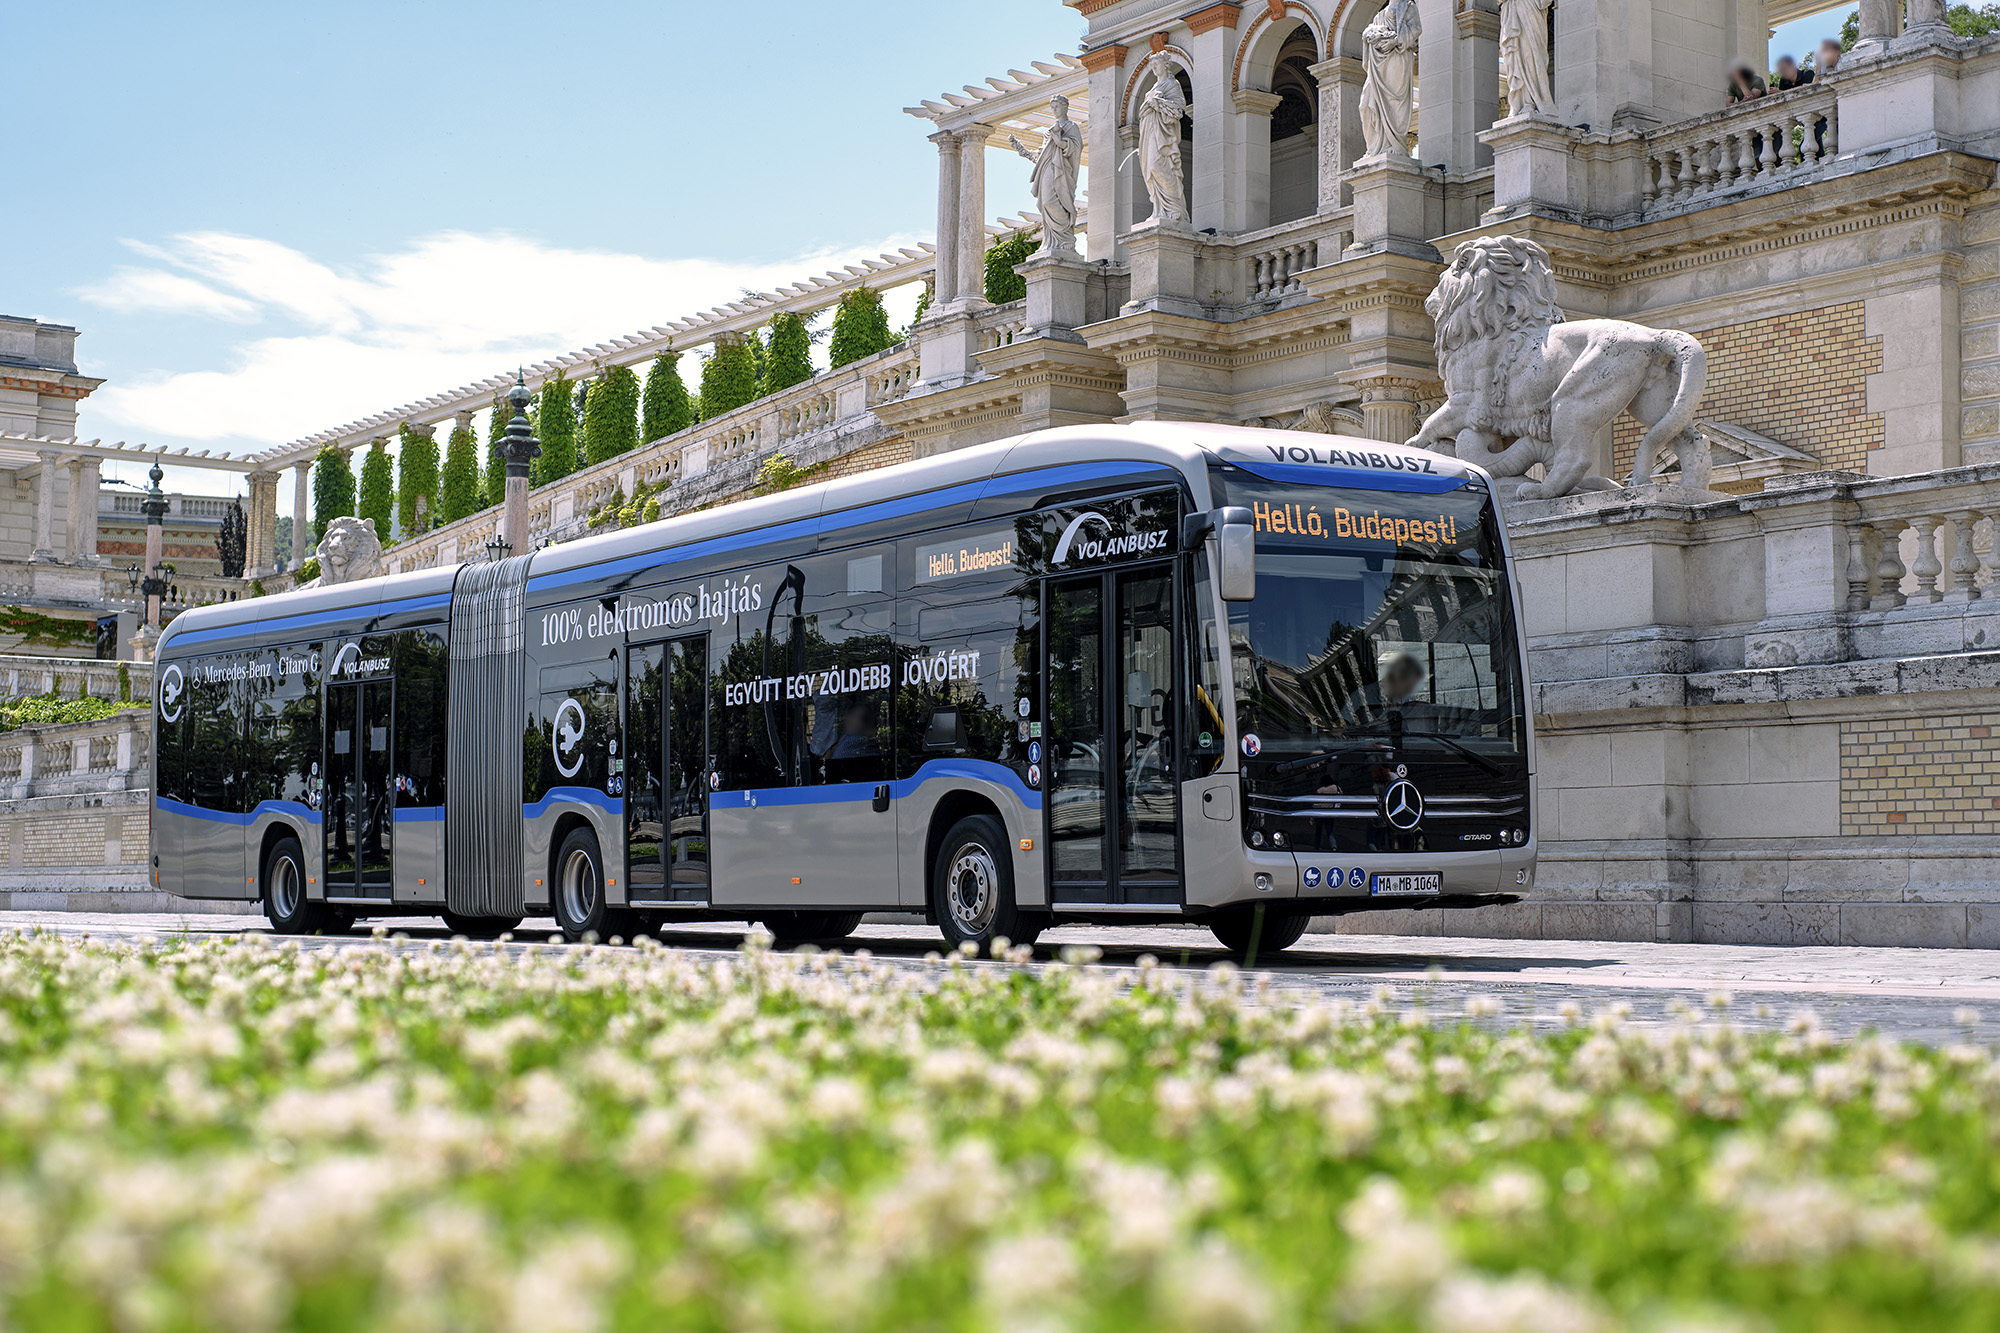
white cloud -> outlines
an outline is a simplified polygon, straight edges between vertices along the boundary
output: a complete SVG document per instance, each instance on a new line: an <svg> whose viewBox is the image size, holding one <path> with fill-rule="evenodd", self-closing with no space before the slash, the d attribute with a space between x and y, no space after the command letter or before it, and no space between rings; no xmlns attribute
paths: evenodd
<svg viewBox="0 0 2000 1333"><path fill-rule="evenodd" d="M156 266L124 268L78 294L112 312L235 322L261 321L275 331L228 345L219 367L134 375L105 386L90 399L93 412L138 438L166 437L259 446L292 440L531 362L624 335L738 298L743 289L770 290L914 241L892 237L879 245L813 253L775 264L746 264L707 259L669 259L553 247L519 236L453 231L426 237L349 269L332 266L271 240L210 232L183 235L164 246L131 245Z"/></svg>

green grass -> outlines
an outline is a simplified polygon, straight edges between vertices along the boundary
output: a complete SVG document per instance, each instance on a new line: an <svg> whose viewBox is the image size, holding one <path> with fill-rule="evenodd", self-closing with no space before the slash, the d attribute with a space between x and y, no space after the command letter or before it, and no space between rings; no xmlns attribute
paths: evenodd
<svg viewBox="0 0 2000 1333"><path fill-rule="evenodd" d="M1537 1036L1384 1005L1311 1004L1249 988L1238 974L1100 969L1080 955L1045 972L952 959L917 967L750 949L720 962L642 948L355 947L308 952L256 938L130 946L0 934L0 1327L64 1329L1183 1329L1668 1330L1989 1329L2000 1325L2000 1245L1993 1140L2000 1074L1988 1049L1834 1042L1803 1018L1787 1034L1748 1034L1717 1012L1646 1030L1608 1014Z"/></svg>

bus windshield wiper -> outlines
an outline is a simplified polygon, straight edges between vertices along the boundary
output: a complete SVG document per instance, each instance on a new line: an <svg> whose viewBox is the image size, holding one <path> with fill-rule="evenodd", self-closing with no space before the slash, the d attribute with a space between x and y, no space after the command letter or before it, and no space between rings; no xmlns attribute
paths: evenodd
<svg viewBox="0 0 2000 1333"><path fill-rule="evenodd" d="M1472 761L1483 770L1494 776L1506 776L1506 771L1490 759L1448 734L1431 731L1404 729L1397 729L1396 734L1405 737L1438 740Z"/></svg>
<svg viewBox="0 0 2000 1333"><path fill-rule="evenodd" d="M1346 747L1342 749L1326 750L1285 761L1272 765L1269 771L1273 776L1285 776L1295 772L1334 760L1339 756L1359 747Z"/></svg>

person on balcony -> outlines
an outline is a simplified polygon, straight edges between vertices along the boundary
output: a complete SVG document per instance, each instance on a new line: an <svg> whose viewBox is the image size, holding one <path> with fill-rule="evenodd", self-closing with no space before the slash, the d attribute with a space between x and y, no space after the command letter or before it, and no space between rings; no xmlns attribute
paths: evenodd
<svg viewBox="0 0 2000 1333"><path fill-rule="evenodd" d="M1814 75L1810 67L1802 69L1793 57L1787 55L1779 58L1775 68L1776 82L1775 86L1777 91L1785 91L1812 83Z"/></svg>
<svg viewBox="0 0 2000 1333"><path fill-rule="evenodd" d="M1733 105L1763 97L1767 92L1767 86L1763 78L1755 73L1747 61L1739 60L1730 65L1728 104Z"/></svg>
<svg viewBox="0 0 2000 1333"><path fill-rule="evenodd" d="M1837 69L1842 52L1838 39L1828 38L1819 42L1816 71L1816 76L1821 78Z"/></svg>

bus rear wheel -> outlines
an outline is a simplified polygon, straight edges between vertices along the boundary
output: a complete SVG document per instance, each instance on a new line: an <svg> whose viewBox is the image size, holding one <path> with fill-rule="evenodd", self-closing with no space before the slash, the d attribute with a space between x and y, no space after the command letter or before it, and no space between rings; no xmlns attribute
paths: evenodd
<svg viewBox="0 0 2000 1333"><path fill-rule="evenodd" d="M969 941L986 954L995 938L1005 938L1014 944L1032 944L1044 924L1040 915L1022 911L1016 903L1009 843L998 818L979 813L956 821L940 845L931 878L931 909L948 946L954 949Z"/></svg>
<svg viewBox="0 0 2000 1333"><path fill-rule="evenodd" d="M1263 904L1247 904L1225 909L1207 919L1205 923L1221 944L1240 959L1250 957L1254 945L1255 956L1262 957L1282 952L1301 938L1310 922L1311 914L1279 911ZM1261 927L1256 918L1262 908Z"/></svg>
<svg viewBox="0 0 2000 1333"><path fill-rule="evenodd" d="M263 909L272 929L276 933L306 935L321 933L336 924L336 917L322 904L311 902L306 893L307 881L303 851L298 839L287 836L274 844L263 866Z"/></svg>
<svg viewBox="0 0 2000 1333"><path fill-rule="evenodd" d="M555 862L553 913L563 935L571 942L582 942L588 935L600 940L608 939L614 915L606 900L602 856L596 834L586 826L571 831L561 843Z"/></svg>
<svg viewBox="0 0 2000 1333"><path fill-rule="evenodd" d="M804 944L827 946L834 945L848 938L859 925L863 914L859 912L813 911L782 911L764 914L759 923L772 934L774 948L788 949Z"/></svg>
<svg viewBox="0 0 2000 1333"><path fill-rule="evenodd" d="M467 940L482 941L496 940L500 935L515 930L524 918L499 916L469 916L445 911L440 913L449 933L454 936L464 936Z"/></svg>

